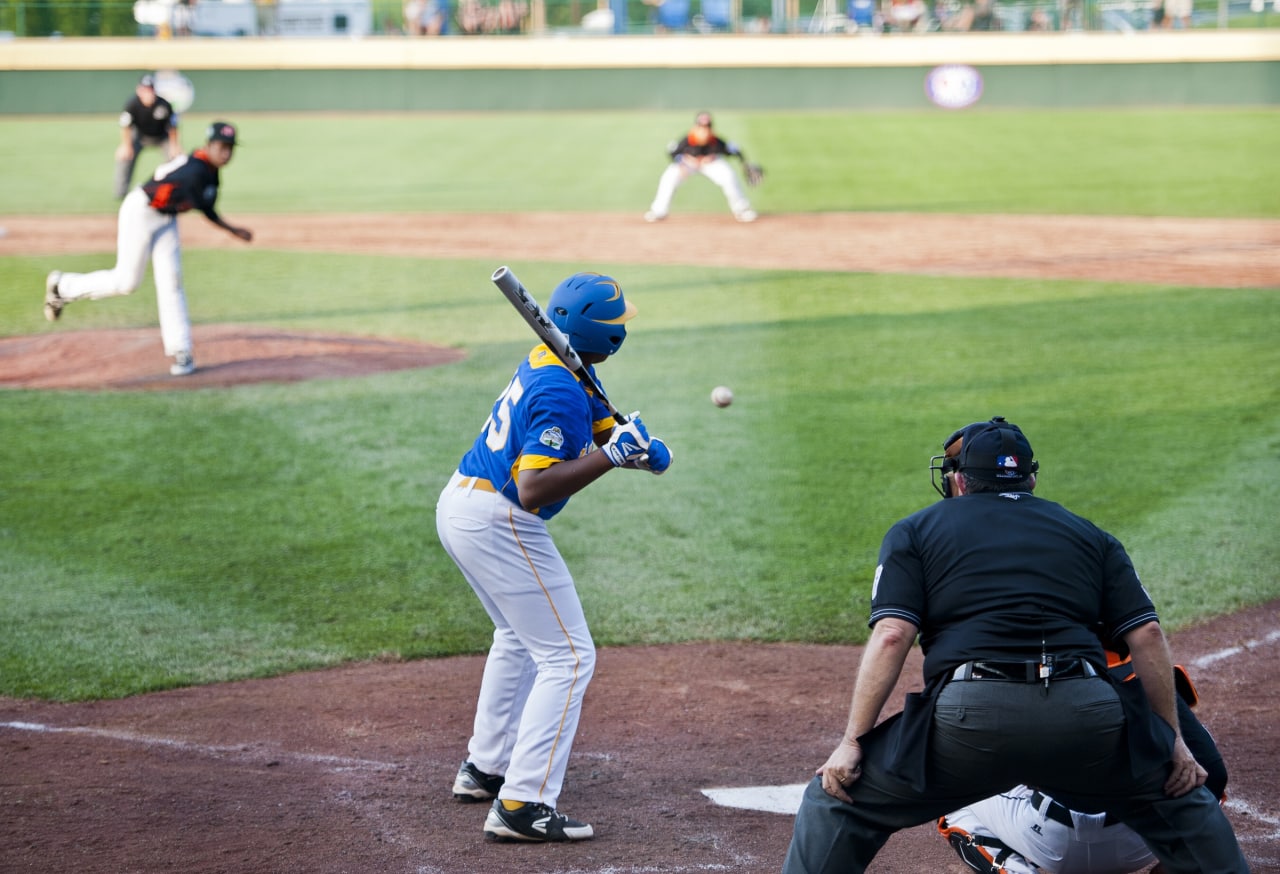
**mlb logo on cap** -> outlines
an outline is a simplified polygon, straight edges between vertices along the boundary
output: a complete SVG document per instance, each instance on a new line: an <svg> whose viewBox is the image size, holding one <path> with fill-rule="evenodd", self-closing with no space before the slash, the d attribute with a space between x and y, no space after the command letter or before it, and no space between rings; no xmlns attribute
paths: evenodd
<svg viewBox="0 0 1280 874"><path fill-rule="evenodd" d="M210 125L207 134L207 141L212 142L223 142L232 145L236 145L237 141L237 133L236 129L232 124L220 121L216 121Z"/></svg>

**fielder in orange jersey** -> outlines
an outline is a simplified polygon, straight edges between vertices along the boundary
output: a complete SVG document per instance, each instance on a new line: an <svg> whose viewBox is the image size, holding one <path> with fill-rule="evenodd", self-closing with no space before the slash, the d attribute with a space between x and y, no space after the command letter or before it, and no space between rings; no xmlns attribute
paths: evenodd
<svg viewBox="0 0 1280 874"><path fill-rule="evenodd" d="M764 175L759 165L748 162L742 149L734 143L721 140L713 130L711 114L701 111L696 117L694 125L684 137L667 146L671 162L662 173L654 199L644 217L647 222L657 222L667 218L676 190L693 175L703 175L719 187L725 196L729 207L739 222L754 222L758 217L751 205L728 158L733 157L741 160L748 184L755 186Z"/></svg>

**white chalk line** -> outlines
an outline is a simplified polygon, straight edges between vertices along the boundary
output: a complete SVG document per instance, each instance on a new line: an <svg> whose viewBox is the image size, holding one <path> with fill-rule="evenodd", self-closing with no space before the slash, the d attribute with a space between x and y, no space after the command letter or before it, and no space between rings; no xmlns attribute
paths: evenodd
<svg viewBox="0 0 1280 874"><path fill-rule="evenodd" d="M209 745L169 738L151 736L122 731L81 726L62 727L36 723L15 721L0 723L0 728L46 734L75 734L97 737L150 747L163 747L215 757L262 758L271 761L287 760L328 766L336 772L367 770L385 771L399 769L402 765L372 760L337 756L283 751L245 745Z"/></svg>
<svg viewBox="0 0 1280 874"><path fill-rule="evenodd" d="M1227 648L1199 657L1191 662L1192 666L1200 668L1208 666L1215 663L1275 642L1280 640L1280 629L1272 631L1260 639L1249 641L1241 645Z"/></svg>

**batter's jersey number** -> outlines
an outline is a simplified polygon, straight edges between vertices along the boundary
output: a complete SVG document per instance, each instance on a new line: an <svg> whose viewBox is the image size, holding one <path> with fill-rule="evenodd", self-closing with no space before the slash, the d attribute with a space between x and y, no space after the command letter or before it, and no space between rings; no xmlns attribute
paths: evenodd
<svg viewBox="0 0 1280 874"><path fill-rule="evenodd" d="M487 434L485 442L489 449L495 453L499 453L506 447L511 430L512 410L522 397L524 390L519 377L516 376L495 404L494 410L486 422L485 427Z"/></svg>

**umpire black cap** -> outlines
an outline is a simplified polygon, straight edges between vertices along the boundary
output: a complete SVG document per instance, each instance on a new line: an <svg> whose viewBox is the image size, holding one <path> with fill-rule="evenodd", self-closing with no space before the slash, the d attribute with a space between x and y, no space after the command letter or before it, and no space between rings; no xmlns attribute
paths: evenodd
<svg viewBox="0 0 1280 874"><path fill-rule="evenodd" d="M955 433L948 440L946 446L950 446L959 437L962 441L956 465L957 469L974 478L993 482L1016 481L1027 478L1039 468L1029 441L1018 426L1008 422L1000 415L987 422L975 423Z"/></svg>

